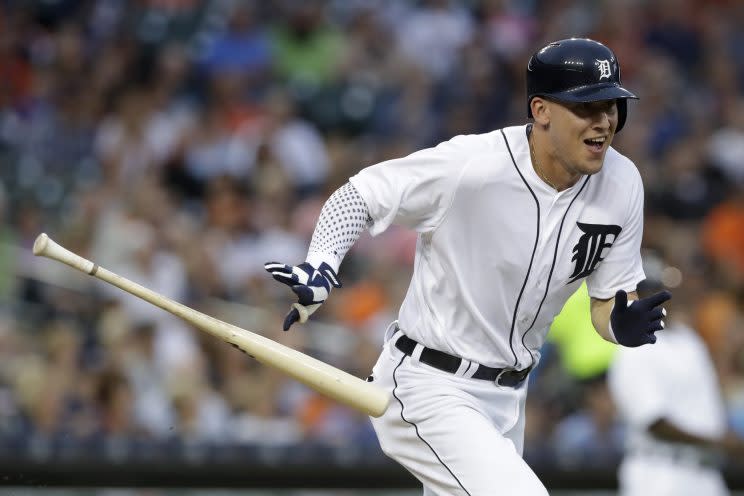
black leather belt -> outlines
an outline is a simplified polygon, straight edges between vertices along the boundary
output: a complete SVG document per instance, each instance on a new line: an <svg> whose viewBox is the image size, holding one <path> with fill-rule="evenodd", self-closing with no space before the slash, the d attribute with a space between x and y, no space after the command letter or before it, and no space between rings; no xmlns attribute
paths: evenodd
<svg viewBox="0 0 744 496"><path fill-rule="evenodd" d="M515 387L521 384L531 371L531 367L520 371L512 369L498 368L494 368L479 364L472 364L478 367L471 377L475 379L494 381L500 386ZM461 365L462 359L441 351L425 347L423 347L419 360L421 362L443 371L451 373L457 372ZM402 334L395 342L396 348L407 355L411 356L418 342Z"/></svg>

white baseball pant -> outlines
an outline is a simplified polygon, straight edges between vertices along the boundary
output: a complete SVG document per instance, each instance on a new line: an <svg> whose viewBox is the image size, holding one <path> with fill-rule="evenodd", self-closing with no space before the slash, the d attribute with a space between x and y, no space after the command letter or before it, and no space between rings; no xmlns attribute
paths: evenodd
<svg viewBox="0 0 744 496"><path fill-rule="evenodd" d="M391 405L382 417L371 419L383 451L411 472L424 485L424 495L451 496L457 495L472 496L544 496L549 493L521 456L524 431L524 409L527 391L527 380L517 388L497 386L495 382L463 377L436 369L418 361L419 347L410 357L394 347L394 338L386 342L373 371L374 382L392 392Z"/></svg>

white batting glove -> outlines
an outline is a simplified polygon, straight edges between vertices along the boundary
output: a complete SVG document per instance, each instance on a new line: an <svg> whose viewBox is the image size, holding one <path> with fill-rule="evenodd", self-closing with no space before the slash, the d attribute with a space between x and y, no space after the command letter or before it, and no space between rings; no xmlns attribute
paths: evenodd
<svg viewBox="0 0 744 496"><path fill-rule="evenodd" d="M328 297L332 287L340 288L341 284L337 275L330 265L324 262L320 264L318 268L313 267L310 263L305 262L297 266L293 266L275 262L267 262L264 267L276 280L290 286L292 290L298 297L298 302L293 304L291 309L285 318L283 326L284 331L288 330L292 324L296 322L305 323L308 319Z"/></svg>

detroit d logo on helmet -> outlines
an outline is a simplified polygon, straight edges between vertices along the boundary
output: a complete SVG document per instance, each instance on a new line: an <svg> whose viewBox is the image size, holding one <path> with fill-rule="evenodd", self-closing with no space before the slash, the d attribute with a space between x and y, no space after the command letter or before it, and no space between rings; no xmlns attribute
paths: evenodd
<svg viewBox="0 0 744 496"><path fill-rule="evenodd" d="M610 61L606 59L602 60L597 59L596 64L599 70L599 80L602 80L604 78L611 78L612 74Z"/></svg>

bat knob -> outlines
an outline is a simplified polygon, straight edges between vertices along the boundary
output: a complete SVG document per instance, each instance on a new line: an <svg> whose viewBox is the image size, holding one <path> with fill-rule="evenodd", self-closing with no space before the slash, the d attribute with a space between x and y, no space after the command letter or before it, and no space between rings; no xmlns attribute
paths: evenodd
<svg viewBox="0 0 744 496"><path fill-rule="evenodd" d="M33 246L33 254L37 256L43 254L46 249L47 244L49 239L48 235L45 233L41 233L36 239Z"/></svg>

